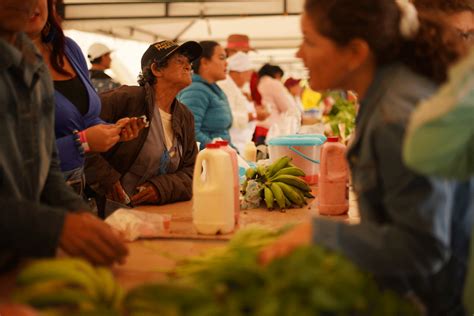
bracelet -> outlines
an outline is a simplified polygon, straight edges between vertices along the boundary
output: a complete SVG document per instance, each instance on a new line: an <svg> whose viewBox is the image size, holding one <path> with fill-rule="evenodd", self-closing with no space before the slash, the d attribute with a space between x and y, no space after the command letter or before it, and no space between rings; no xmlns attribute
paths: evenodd
<svg viewBox="0 0 474 316"><path fill-rule="evenodd" d="M90 147L88 143L86 133L84 129L83 131L79 132L79 135L82 147L84 148L85 153L91 152L90 151Z"/></svg>
<svg viewBox="0 0 474 316"><path fill-rule="evenodd" d="M90 151L90 147L87 141L86 135L84 130L80 132L77 130L73 130L73 133L74 141L78 149L81 156L84 157L84 154Z"/></svg>

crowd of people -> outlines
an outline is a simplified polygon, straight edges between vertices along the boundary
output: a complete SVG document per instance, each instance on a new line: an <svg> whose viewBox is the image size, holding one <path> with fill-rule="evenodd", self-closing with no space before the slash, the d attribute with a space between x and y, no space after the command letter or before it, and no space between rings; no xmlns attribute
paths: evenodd
<svg viewBox="0 0 474 316"><path fill-rule="evenodd" d="M123 263L129 251L121 237L100 219L118 205L163 204L191 199L194 163L199 150L217 139L227 140L240 152L251 139L263 144L267 133L291 120L301 121L301 80L293 78L282 81L285 72L277 65L265 64L257 72L247 54L252 50L247 35L231 34L225 47L214 41L176 43L165 40L151 44L141 57L141 72L137 86L121 86L104 72L110 66L112 50L98 42L91 46L87 55L93 67L89 70L83 53L74 40L65 36L57 17L53 0L1 0L0 8L0 192L3 208L0 212L0 273L7 271L25 258L54 256L58 247L71 256L82 257L99 266ZM340 253L374 276L382 286L416 297L429 315L464 315L462 299L468 266L474 218L474 83L472 79L474 60L474 5L467 0L415 0L414 4L406 0L306 0L301 20L303 40L297 53L309 71L309 87L316 91L336 90L355 91L360 101L355 136L347 153L354 189L359 196L360 225L349 225L319 217L298 225L260 253L262 264L286 255L301 245L317 244ZM474 262L471 258L471 280Z"/></svg>

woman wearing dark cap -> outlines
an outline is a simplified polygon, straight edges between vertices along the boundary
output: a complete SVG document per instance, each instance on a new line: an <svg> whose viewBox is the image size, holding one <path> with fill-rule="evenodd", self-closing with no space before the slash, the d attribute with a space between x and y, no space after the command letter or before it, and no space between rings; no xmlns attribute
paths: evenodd
<svg viewBox="0 0 474 316"><path fill-rule="evenodd" d="M106 153L94 156L87 160L86 165L87 182L100 194L105 194L107 198L122 203L127 203L127 196L130 196L132 205L147 204L164 204L178 201L189 200L192 196L192 178L195 160L198 151L195 138L193 114L175 98L180 91L191 84L191 63L200 56L202 49L198 42L186 42L180 46L170 41L162 41L151 45L144 54L141 60L142 72L139 79L139 86L124 86L101 95L102 106L101 119L112 122L120 117L127 116L138 117L145 116L150 124L134 141L118 144Z"/></svg>
<svg viewBox="0 0 474 316"><path fill-rule="evenodd" d="M428 315L464 315L461 300L465 277L469 243L474 214L474 179L462 182L423 176L409 169L402 160L402 144L409 117L417 103L433 94L447 76L447 69L465 53L459 37L436 18L420 14L408 0L307 0L301 22L303 41L297 54L308 68L311 88L318 91L332 89L352 90L358 94L361 103L357 118L356 136L348 150L348 156L354 188L359 197L358 202L361 218L360 224L352 225L324 218L318 218L295 228L261 253L261 260L266 261L287 254L299 245L314 243L343 254L364 270L375 276L383 285L412 296L416 295L425 306Z"/></svg>

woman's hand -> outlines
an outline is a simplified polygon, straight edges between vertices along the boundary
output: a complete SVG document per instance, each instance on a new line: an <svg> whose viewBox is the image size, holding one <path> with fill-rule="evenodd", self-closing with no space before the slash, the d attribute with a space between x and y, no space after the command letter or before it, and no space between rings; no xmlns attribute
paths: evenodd
<svg viewBox="0 0 474 316"><path fill-rule="evenodd" d="M114 125L98 124L99 125L92 126L86 129L85 131L88 143L91 151L96 152L106 152L111 148L118 142L120 138L119 134L120 134L121 129Z"/></svg>
<svg viewBox="0 0 474 316"><path fill-rule="evenodd" d="M128 204L131 202L130 201L125 191L122 186L120 181L117 181L106 193L106 198L123 204Z"/></svg>
<svg viewBox="0 0 474 316"><path fill-rule="evenodd" d="M132 205L137 205L145 203L155 203L159 200L159 196L158 192L156 188L152 183L148 182L146 182L141 186L137 188L138 191L139 192L131 197L131 201Z"/></svg>
<svg viewBox="0 0 474 316"><path fill-rule="evenodd" d="M312 224L310 220L297 226L283 235L273 243L267 246L260 252L259 257L260 262L265 265L274 260L288 255L292 252L297 248L302 246L311 244L312 236Z"/></svg>
<svg viewBox="0 0 474 316"><path fill-rule="evenodd" d="M120 137L120 141L123 142L132 140L138 137L139 133L146 125L143 119L135 117L129 118L126 117L121 119L116 122L116 126L120 128L121 130Z"/></svg>

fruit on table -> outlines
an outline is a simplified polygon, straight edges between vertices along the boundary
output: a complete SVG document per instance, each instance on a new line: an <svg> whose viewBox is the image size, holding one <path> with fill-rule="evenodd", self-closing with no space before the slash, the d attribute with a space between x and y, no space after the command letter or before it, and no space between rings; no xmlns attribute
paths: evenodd
<svg viewBox="0 0 474 316"><path fill-rule="evenodd" d="M258 165L256 169L250 168L246 170L246 178L243 185L242 190L245 194L247 184L249 180L254 180L263 184L263 189L261 192L261 196L265 202L266 208L271 209L277 207L281 209L296 207L301 207L307 204L305 198L315 198L311 193L311 189L307 183L301 177L306 175L303 170L291 164L291 158L287 156L283 156L268 166Z"/></svg>
<svg viewBox="0 0 474 316"><path fill-rule="evenodd" d="M76 312L85 312L89 315L118 315L124 293L122 289L115 280L110 270L104 267L94 267L85 261L73 258L60 258L56 259L44 259L35 261L20 272L17 278L17 288L14 294L15 301L32 306L42 311L42 315L72 315ZM95 313L96 309L101 311Z"/></svg>

